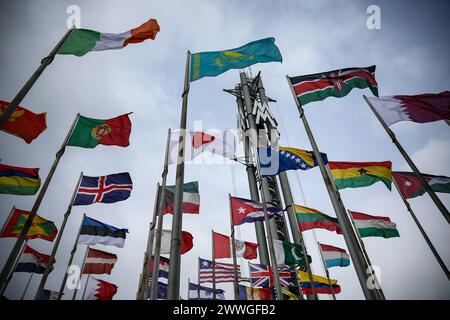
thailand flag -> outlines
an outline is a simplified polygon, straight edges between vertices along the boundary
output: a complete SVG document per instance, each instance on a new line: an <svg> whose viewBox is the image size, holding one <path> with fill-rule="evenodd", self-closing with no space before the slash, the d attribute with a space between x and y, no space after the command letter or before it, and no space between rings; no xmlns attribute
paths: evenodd
<svg viewBox="0 0 450 320"><path fill-rule="evenodd" d="M80 183L73 205L89 205L95 203L113 203L125 200L130 196L133 186L130 174L126 172L124 173L120 173L97 177L83 176Z"/></svg>
<svg viewBox="0 0 450 320"><path fill-rule="evenodd" d="M233 222L233 225L240 225L244 223L251 223L257 221L264 221L264 214L263 207L262 203L246 199L234 197L231 197L231 206ZM269 219L275 216L282 216L283 210L267 202L267 208Z"/></svg>

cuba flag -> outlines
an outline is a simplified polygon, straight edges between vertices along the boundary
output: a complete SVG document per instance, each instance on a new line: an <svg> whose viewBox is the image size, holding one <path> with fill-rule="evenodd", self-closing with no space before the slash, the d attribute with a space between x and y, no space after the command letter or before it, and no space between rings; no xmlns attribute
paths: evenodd
<svg viewBox="0 0 450 320"><path fill-rule="evenodd" d="M270 148L270 149L260 148L258 149L261 171L261 176L273 176L288 170L307 170L319 165L313 151L286 147ZM328 163L327 155L325 153L321 153L321 157L324 164Z"/></svg>
<svg viewBox="0 0 450 320"><path fill-rule="evenodd" d="M113 203L125 200L130 196L133 186L131 178L128 172L120 173L97 177L83 176L80 183L73 205L75 206L80 205L89 205L95 203Z"/></svg>

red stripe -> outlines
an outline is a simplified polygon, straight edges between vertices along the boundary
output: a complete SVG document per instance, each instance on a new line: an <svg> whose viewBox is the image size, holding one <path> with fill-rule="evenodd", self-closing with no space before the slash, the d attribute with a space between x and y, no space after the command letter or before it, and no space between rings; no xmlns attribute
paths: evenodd
<svg viewBox="0 0 450 320"><path fill-rule="evenodd" d="M389 217L377 216L373 216L366 214L360 213L358 212L350 211L354 220L383 220L389 222L391 221Z"/></svg>
<svg viewBox="0 0 450 320"><path fill-rule="evenodd" d="M334 251L346 253L346 250L333 246L324 244L320 244L321 250L323 251L327 251L329 252Z"/></svg>
<svg viewBox="0 0 450 320"><path fill-rule="evenodd" d="M392 166L392 162L390 161L374 162L337 162L329 161L328 163L329 167L331 170L338 169L342 169L357 168L375 166L382 166L386 167L390 169Z"/></svg>
<svg viewBox="0 0 450 320"><path fill-rule="evenodd" d="M306 222L298 223L299 227L301 231L305 231L317 228L324 229L331 231L335 231L339 234L342 234L342 232L339 226L338 226L334 223L329 221L325 221L319 220L318 221L312 222Z"/></svg>

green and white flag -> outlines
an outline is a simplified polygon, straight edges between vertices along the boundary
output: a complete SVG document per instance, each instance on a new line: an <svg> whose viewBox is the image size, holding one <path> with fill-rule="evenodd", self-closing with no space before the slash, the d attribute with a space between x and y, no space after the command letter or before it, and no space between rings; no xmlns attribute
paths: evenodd
<svg viewBox="0 0 450 320"><path fill-rule="evenodd" d="M305 265L304 257L301 245L279 240L274 240L274 246L277 264L278 266L289 265ZM308 254L308 261L311 262L311 258Z"/></svg>

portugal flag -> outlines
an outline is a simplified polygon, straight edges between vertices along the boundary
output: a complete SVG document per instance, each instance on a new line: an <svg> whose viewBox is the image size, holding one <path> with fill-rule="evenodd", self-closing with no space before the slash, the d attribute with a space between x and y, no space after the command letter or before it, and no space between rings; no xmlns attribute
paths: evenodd
<svg viewBox="0 0 450 320"><path fill-rule="evenodd" d="M36 114L24 108L17 106L17 107L2 129L4 131L19 137L25 140L29 144L43 132L47 128L46 121L46 113ZM9 103L0 99L0 116L5 111L9 104Z"/></svg>
<svg viewBox="0 0 450 320"><path fill-rule="evenodd" d="M79 116L78 120L67 144L69 146L76 146L84 148L95 148L98 144L107 145L112 145L126 147L129 145L129 138L131 131L131 122L128 116L130 113L106 120L89 118L83 116Z"/></svg>

